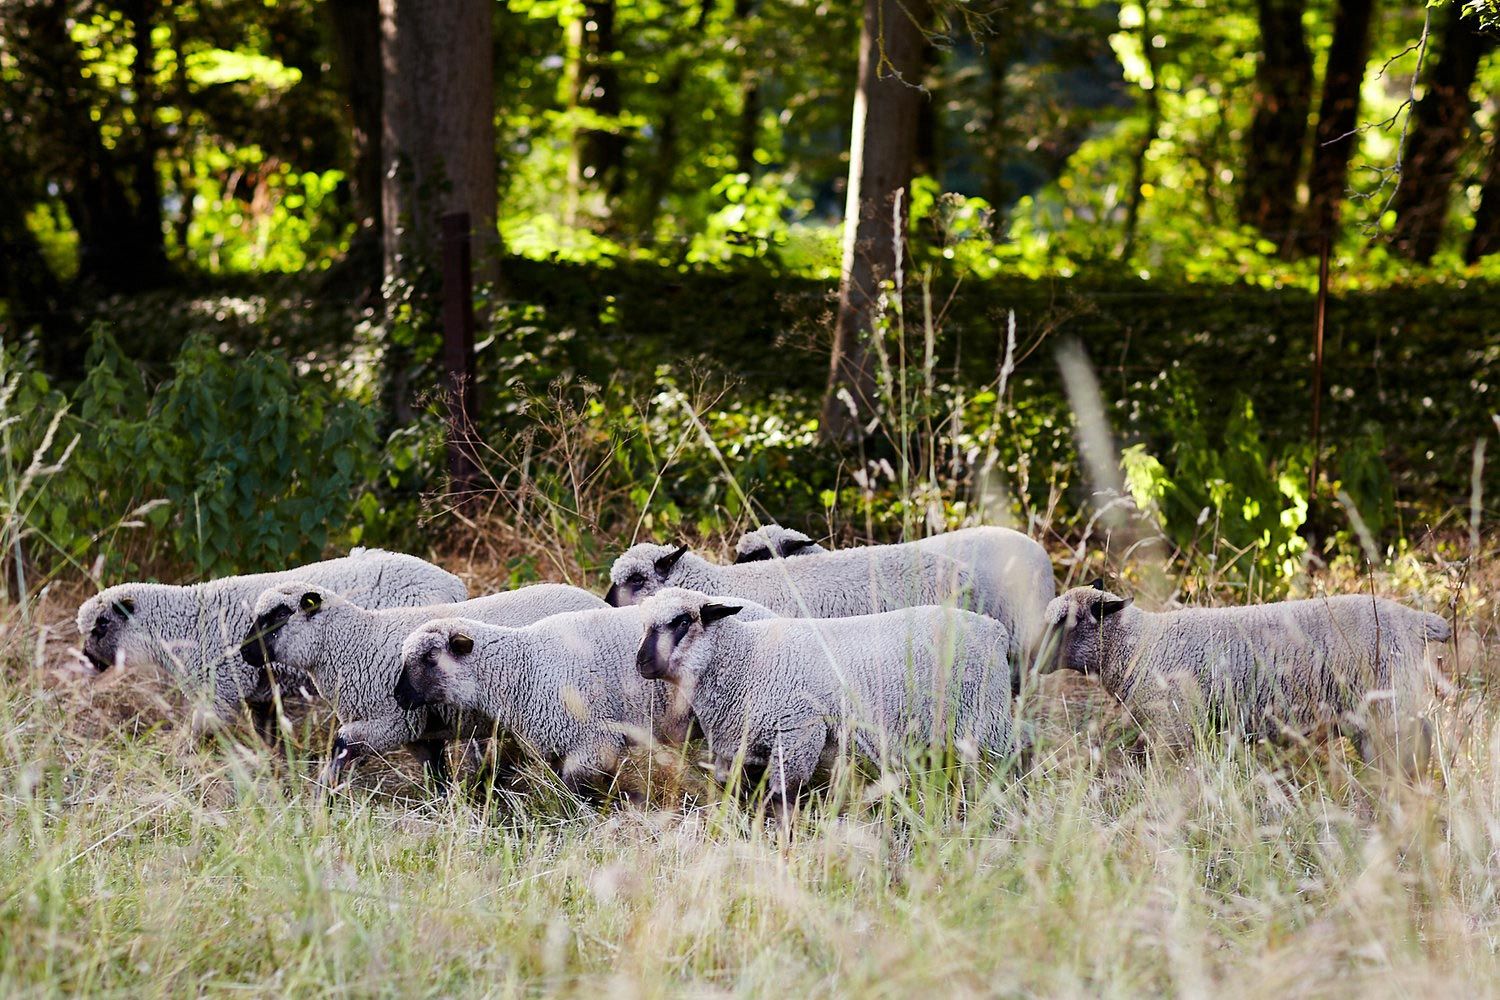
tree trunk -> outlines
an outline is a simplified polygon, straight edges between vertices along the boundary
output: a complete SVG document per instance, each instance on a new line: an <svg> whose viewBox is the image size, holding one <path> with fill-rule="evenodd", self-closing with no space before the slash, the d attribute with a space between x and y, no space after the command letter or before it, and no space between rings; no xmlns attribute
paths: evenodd
<svg viewBox="0 0 1500 1000"><path fill-rule="evenodd" d="M497 180L491 15L490 0L444 0L424 3L417 0L380 0L383 79L381 154L384 163L382 193L385 271L387 278L412 278L439 260L440 218L450 212L468 212L472 222L475 282L498 282Z"/></svg>
<svg viewBox="0 0 1500 1000"><path fill-rule="evenodd" d="M693 22L687 29L693 42L678 45L679 51L659 90L660 103L665 107L659 129L656 155L648 170L645 195L637 225L641 238L648 241L654 241L656 221L663 201L671 189L680 159L679 136L680 97L691 65L696 59L702 32L714 0L701 0Z"/></svg>
<svg viewBox="0 0 1500 1000"><path fill-rule="evenodd" d="M1474 216L1474 227L1465 250L1466 263L1474 263L1483 257L1500 251L1500 123L1496 124L1490 145L1487 166L1481 190L1480 202Z"/></svg>
<svg viewBox="0 0 1500 1000"><path fill-rule="evenodd" d="M986 72L986 102L989 118L983 145L983 170L982 195L991 207L990 229L999 239L1007 230L1005 218L1015 194L1014 187L1006 177L1006 162L1003 153L1008 147L1008 108L1010 101L1007 83L1008 74L1013 58L1013 50L1007 39L997 35L983 40Z"/></svg>
<svg viewBox="0 0 1500 1000"><path fill-rule="evenodd" d="M573 225L604 224L610 217L615 199L624 191L623 165L625 142L617 121L622 109L618 72L612 60L617 50L614 27L616 10L614 0L585 0L583 14L570 25L570 44L573 54L571 106L593 117L612 119L608 127L582 127L575 133L568 178L572 204L569 211Z"/></svg>
<svg viewBox="0 0 1500 1000"><path fill-rule="evenodd" d="M338 65L337 69L351 131L351 167L349 186L356 226L349 257L378 259L378 254L368 254L366 247L380 247L383 240L382 180L383 164L381 151L382 117L381 13L379 0L328 0L326 7ZM369 277L378 286L378 271Z"/></svg>
<svg viewBox="0 0 1500 1000"><path fill-rule="evenodd" d="M1312 87L1312 57L1306 41L1302 20L1305 0L1258 0L1262 56L1257 63L1253 116L1247 137L1245 171L1240 209L1241 219L1281 245L1287 241L1295 216L1298 184L1306 139Z"/></svg>
<svg viewBox="0 0 1500 1000"><path fill-rule="evenodd" d="M898 241L904 241L921 103L926 98L919 87L928 10L921 0L864 0L857 89L854 101L839 303L827 391L823 404L821 433L826 440L851 440L870 417L875 404L876 384L870 340L881 283L892 277L896 267Z"/></svg>
<svg viewBox="0 0 1500 1000"><path fill-rule="evenodd" d="M61 179L61 196L78 233L79 281L112 292L128 292L151 286L165 277L160 198L155 177L153 94L148 20L137 5L132 24L144 26L147 55L137 54L134 68L141 84L136 90L136 109L144 133L124 137L113 147L107 147L93 118L94 101L79 53L67 26L71 6L61 0L44 0L13 7L14 54L22 77L33 82L36 98L35 114L52 152L48 163L40 165ZM132 193L145 204L136 205Z"/></svg>
<svg viewBox="0 0 1500 1000"><path fill-rule="evenodd" d="M1141 7L1142 20L1140 32L1144 58L1151 80L1151 87L1144 91L1147 115L1144 134L1134 153L1120 253L1120 259L1128 264L1134 256L1141 208L1143 204L1145 176L1149 151L1159 134L1161 126L1161 103L1158 89L1161 77L1160 58L1153 43L1154 33L1151 20L1152 7L1148 0L1142 0Z"/></svg>
<svg viewBox="0 0 1500 1000"><path fill-rule="evenodd" d="M1309 200L1303 225L1298 233L1295 248L1300 254L1318 254L1324 242L1336 243L1340 230L1340 214L1348 178L1349 161L1359 142L1358 125L1361 89L1369 54L1371 30L1376 5L1373 0L1339 0L1324 78L1316 135L1308 181Z"/></svg>
<svg viewBox="0 0 1500 1000"><path fill-rule="evenodd" d="M156 167L159 142L156 124L156 89L155 72L156 52L151 33L161 8L158 0L131 0L124 8L132 23L132 42L135 52L132 62L132 87L135 99L133 108L137 122L136 140L129 164L136 252L142 255L136 264L149 284L156 284L166 277L165 235L160 179Z"/></svg>
<svg viewBox="0 0 1500 1000"><path fill-rule="evenodd" d="M739 118L739 128L736 141L736 171L745 174L753 179L759 170L754 156L758 146L760 117L762 108L759 80L759 67L754 64L753 56L747 49L745 55L748 64L741 68L740 85L741 104ZM750 32L750 19L754 14L756 5L755 0L734 0L733 12L737 28L748 39Z"/></svg>
<svg viewBox="0 0 1500 1000"><path fill-rule="evenodd" d="M1469 96L1487 40L1478 34L1474 20L1461 17L1458 3L1448 5L1439 46L1426 81L1426 92L1413 108L1406 148L1401 155L1401 169L1392 203L1397 218L1391 240L1397 251L1422 264L1431 260L1442 237L1458 163L1473 111Z"/></svg>

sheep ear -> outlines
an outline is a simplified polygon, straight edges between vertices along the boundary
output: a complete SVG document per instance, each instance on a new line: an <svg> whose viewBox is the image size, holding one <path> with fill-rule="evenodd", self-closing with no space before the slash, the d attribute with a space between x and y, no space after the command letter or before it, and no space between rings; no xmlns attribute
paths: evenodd
<svg viewBox="0 0 1500 1000"><path fill-rule="evenodd" d="M1123 599L1114 599L1101 602L1099 606L1099 616L1101 620L1116 614L1132 604L1133 598L1125 598Z"/></svg>
<svg viewBox="0 0 1500 1000"><path fill-rule="evenodd" d="M789 541L783 548L783 555L789 555L807 549L816 547L817 543L809 538Z"/></svg>
<svg viewBox="0 0 1500 1000"><path fill-rule="evenodd" d="M316 592L306 592L301 597L299 603L301 610L309 614L315 613L322 608L322 596Z"/></svg>
<svg viewBox="0 0 1500 1000"><path fill-rule="evenodd" d="M124 598L112 605L116 613L124 617L135 614L136 604L134 600L130 598Z"/></svg>
<svg viewBox="0 0 1500 1000"><path fill-rule="evenodd" d="M472 652L473 646L473 638L463 633L454 633L449 637L447 645L450 652L456 656L464 656Z"/></svg>
<svg viewBox="0 0 1500 1000"><path fill-rule="evenodd" d="M1105 591L1105 585L1102 577L1094 579L1089 586L1093 589L1099 591Z"/></svg>
<svg viewBox="0 0 1500 1000"><path fill-rule="evenodd" d="M700 621L706 627L720 620L736 614L743 610L743 606L716 604L704 604L700 611Z"/></svg>
<svg viewBox="0 0 1500 1000"><path fill-rule="evenodd" d="M746 553L741 553L737 554L734 564L742 564L768 560L771 558L770 550L762 548Z"/></svg>
<svg viewBox="0 0 1500 1000"><path fill-rule="evenodd" d="M664 579L670 574L678 561L688 550L688 546L682 544L674 551L657 559L654 564L656 571Z"/></svg>

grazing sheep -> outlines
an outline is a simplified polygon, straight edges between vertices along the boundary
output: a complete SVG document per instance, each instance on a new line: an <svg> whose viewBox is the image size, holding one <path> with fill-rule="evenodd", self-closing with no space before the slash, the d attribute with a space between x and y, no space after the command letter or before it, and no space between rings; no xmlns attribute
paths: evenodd
<svg viewBox="0 0 1500 1000"><path fill-rule="evenodd" d="M803 533L774 523L770 523L743 534L737 542L735 564L769 560L775 558L789 558L793 556L825 553L829 550Z"/></svg>
<svg viewBox="0 0 1500 1000"><path fill-rule="evenodd" d="M974 593L974 576L956 561L906 547L892 546L845 550L814 557L727 566L713 564L683 548L645 543L634 546L613 563L607 601L616 607L637 604L666 587L680 587L709 595L749 599L787 617L838 618L918 606L963 603Z"/></svg>
<svg viewBox="0 0 1500 1000"><path fill-rule="evenodd" d="M646 630L638 651L637 668L643 677L666 680L683 690L708 740L719 772L727 776L737 757L766 775L772 809L783 814L795 793L836 756L850 749L879 764L899 766L907 749L954 745L967 760L1006 758L1015 751L1008 668L1002 655L1009 641L1004 626L989 618L953 608L919 607L875 615L817 620L786 618L755 622L739 620L739 602L680 591L659 593L641 606Z"/></svg>
<svg viewBox="0 0 1500 1000"><path fill-rule="evenodd" d="M500 625L526 625L556 613L608 607L599 597L578 588L554 584L539 584L459 603L370 611L344 599L331 589L294 580L264 591L255 603L255 619L244 638L242 653L246 661L258 666L273 661L308 673L332 702L341 724L324 780L335 784L342 769L368 753L385 753L405 745L439 784L446 782L446 740L456 734L458 719L400 709L392 695L401 671L401 643L411 632L432 619L462 617Z"/></svg>
<svg viewBox="0 0 1500 1000"><path fill-rule="evenodd" d="M1363 758L1372 761L1388 740L1410 739L1411 723L1426 732L1420 718L1441 678L1428 659L1430 644L1448 641L1451 625L1441 617L1368 596L1349 595L1244 607L1145 612L1103 589L1084 587L1070 590L1050 603L1046 617L1058 647L1057 665L1100 676L1103 685L1127 707L1148 736L1170 746L1191 746L1194 723L1230 730L1252 738L1334 731L1354 738ZM1418 759L1423 751L1419 742L1411 747ZM1413 755L1402 753L1408 767Z"/></svg>
<svg viewBox="0 0 1500 1000"><path fill-rule="evenodd" d="M245 701L261 728L268 722L272 691L265 669L248 664L241 655L240 643L253 620L255 599L265 590L285 581L301 579L341 593L349 600L368 607L410 607L463 600L467 596L464 584L449 572L416 557L373 549L355 549L349 556L307 565L283 572L230 577L188 586L130 583L108 588L81 604L76 618L86 658L100 673L116 664L136 668L152 665L168 671L188 694L205 697L213 719L228 720Z"/></svg>
<svg viewBox="0 0 1500 1000"><path fill-rule="evenodd" d="M503 627L454 617L431 621L412 633L400 652L404 666L394 693L395 701L411 713L438 706L473 713L491 720L499 731L519 739L558 770L567 786L575 791L608 787L628 743L683 742L691 723L690 705L666 684L642 679L635 667L642 628L640 608L628 607L562 613L523 627ZM766 608L748 604L744 613L749 620L774 617Z"/></svg>
<svg viewBox="0 0 1500 1000"><path fill-rule="evenodd" d="M1048 603L1057 594L1052 565L1044 547L1024 534L1004 527L983 526L961 529L906 543L921 550L952 558L972 570L980 594L995 595L996 612L982 609L998 618L1011 631L1012 653L1020 663L1032 663L1044 631L1044 615ZM741 536L737 544L735 564L821 554L829 551L801 532L771 523Z"/></svg>

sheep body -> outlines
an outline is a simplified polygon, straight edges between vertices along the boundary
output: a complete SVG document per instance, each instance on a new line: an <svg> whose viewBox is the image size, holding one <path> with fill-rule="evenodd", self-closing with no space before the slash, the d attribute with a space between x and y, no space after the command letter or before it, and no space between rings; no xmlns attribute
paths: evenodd
<svg viewBox="0 0 1500 1000"><path fill-rule="evenodd" d="M341 770L359 757L407 746L440 781L445 775L442 750L448 737L456 734L460 722L452 712L435 718L427 711L403 711L392 696L401 672L401 644L412 631L434 619L460 617L498 625L523 626L561 612L609 607L598 597L579 588L557 584L538 584L462 602L369 611L327 589L302 581L290 581L263 592L255 603L255 620L245 637L246 660L272 660L309 673L330 700L341 723L326 780L335 782ZM264 648L256 651L257 638Z"/></svg>
<svg viewBox="0 0 1500 1000"><path fill-rule="evenodd" d="M1330 730L1354 736L1366 760L1376 755L1384 738L1406 739L1407 723L1420 718L1442 680L1430 659L1431 645L1449 640L1452 628L1443 618L1384 599L1347 595L1245 607L1184 609L1159 613L1146 612L1103 590L1076 587L1054 600L1047 609L1047 624L1058 633L1058 665L1097 674L1105 687L1121 701L1152 738L1172 746L1191 746L1193 726L1204 722L1254 738Z"/></svg>
<svg viewBox="0 0 1500 1000"><path fill-rule="evenodd" d="M666 587L679 587L712 596L734 597L761 604L776 614L789 617L839 618L911 607L967 601L974 590L974 574L954 560L899 545L844 550L813 557L735 565L716 565L684 549L642 542L619 557L611 568L612 585L606 600L618 606L638 603Z"/></svg>
<svg viewBox="0 0 1500 1000"><path fill-rule="evenodd" d="M960 529L903 544L951 558L971 569L984 611L1004 623L1011 632L1011 655L1019 662L1030 663L1043 633L1045 609L1057 592L1051 561L1043 547L1023 533L1003 527L981 526ZM741 536L736 547L737 563L819 555L829 551L801 532L770 523Z"/></svg>
<svg viewBox="0 0 1500 1000"><path fill-rule="evenodd" d="M241 641L253 620L255 599L265 590L283 582L301 578L344 594L348 600L371 607L409 607L462 600L468 595L461 579L417 557L375 549L354 549L349 556L306 565L287 571L228 577L188 586L130 583L108 588L81 604L77 616L85 656L101 672L117 662L129 667L155 666L165 670L190 695L205 697L213 719L228 720L244 700L261 713L272 695L265 670L248 664L240 653Z"/></svg>
<svg viewBox="0 0 1500 1000"><path fill-rule="evenodd" d="M642 605L646 631L638 657L638 669L647 677L662 677L683 688L722 774L727 772L741 753L746 764L766 771L773 807L779 809L829 760L849 749L882 765L898 764L905 749L953 744L970 760L1004 758L1014 752L1006 628L993 619L959 609L928 606L850 618L739 621L733 600L683 592L659 594Z"/></svg>
<svg viewBox="0 0 1500 1000"><path fill-rule="evenodd" d="M460 618L435 619L410 634L401 648L403 670L395 697L411 710L434 705L475 713L492 721L496 730L520 740L559 771L566 785L575 791L601 787L612 778L628 743L682 742L691 720L689 704L666 684L641 677L635 665L643 624L638 607L565 612L522 627L506 627ZM449 647L451 637L459 632L472 640L472 652L458 656ZM757 619L773 617L768 609L747 603L746 616Z"/></svg>

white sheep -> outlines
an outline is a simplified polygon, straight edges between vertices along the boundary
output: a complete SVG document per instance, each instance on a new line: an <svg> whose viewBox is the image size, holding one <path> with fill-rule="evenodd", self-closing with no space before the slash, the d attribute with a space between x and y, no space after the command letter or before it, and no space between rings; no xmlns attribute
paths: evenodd
<svg viewBox="0 0 1500 1000"><path fill-rule="evenodd" d="M822 768L850 749L884 767L902 767L910 751L955 748L967 762L1003 760L1015 752L1005 627L996 620L954 608L916 607L881 614L833 619L740 620L738 601L682 591L660 593L641 605L645 630L636 661L642 677L665 680L683 690L707 738L720 776L730 774L736 760L765 773L772 809L783 815L793 796Z"/></svg>
<svg viewBox="0 0 1500 1000"><path fill-rule="evenodd" d="M399 705L412 712L439 706L476 714L490 720L498 733L517 739L559 772L566 786L577 793L609 787L628 744L682 743L692 723L690 705L667 684L642 679L635 665L643 627L639 607L576 611L552 616L524 627L507 627L455 617L433 620L412 633L402 647L403 670L393 695ZM774 617L766 608L746 602L745 617L755 620Z"/></svg>
<svg viewBox="0 0 1500 1000"><path fill-rule="evenodd" d="M829 550L802 532L773 523L768 523L756 529L743 533L737 542L735 564L770 560L774 558L789 558L794 556L825 553Z"/></svg>
<svg viewBox="0 0 1500 1000"><path fill-rule="evenodd" d="M255 599L265 590L287 580L302 579L339 592L349 600L370 607L408 607L463 600L467 595L463 581L439 567L411 555L356 548L349 556L306 565L288 571L228 577L189 586L131 583L108 588L81 604L76 618L85 656L100 673L117 664L128 668L156 667L167 671L188 695L205 700L210 711L199 723L231 719L243 701L249 704L258 727L267 724L272 693L266 670L247 663L241 655L241 641L253 620Z"/></svg>
<svg viewBox="0 0 1500 1000"><path fill-rule="evenodd" d="M275 662L307 673L331 702L341 723L324 778L329 785L336 784L342 770L361 757L407 747L440 786L447 781L445 742L459 733L457 717L401 710L392 695L401 671L401 646L406 637L424 623L439 618L462 617L499 625L526 625L560 612L609 607L599 597L578 588L556 584L539 584L463 602L371 611L342 598L336 591L304 581L289 581L263 592L255 603L255 619L244 637L242 656L253 665Z"/></svg>
<svg viewBox="0 0 1500 1000"><path fill-rule="evenodd" d="M1193 608L1151 614L1098 587L1079 587L1056 598L1046 610L1050 641L1057 643L1056 665L1095 675L1126 706L1149 738L1174 748L1192 745L1194 728L1228 729L1251 738L1338 733L1351 736L1365 760L1373 760L1389 747L1416 738L1400 755L1408 769L1425 754L1426 726L1422 717L1442 679L1431 659L1432 645L1449 640L1452 628L1442 617L1369 596L1349 595L1230 608Z"/></svg>
<svg viewBox="0 0 1500 1000"><path fill-rule="evenodd" d="M980 594L997 595L995 616L1011 631L1015 662L1031 664L1044 631L1044 611L1057 592L1052 565L1046 549L1023 533L1003 527L980 526L939 534L905 544L957 560L972 570ZM737 542L735 564L822 554L829 551L801 532L770 523L745 534Z"/></svg>
<svg viewBox="0 0 1500 1000"><path fill-rule="evenodd" d="M753 601L787 617L838 618L917 606L969 601L974 589L974 576L955 560L898 546L843 550L815 557L734 565L716 565L680 547L641 543L617 558L611 569L612 584L605 599L617 607L636 604L666 587L679 587L714 596L735 597Z"/></svg>

